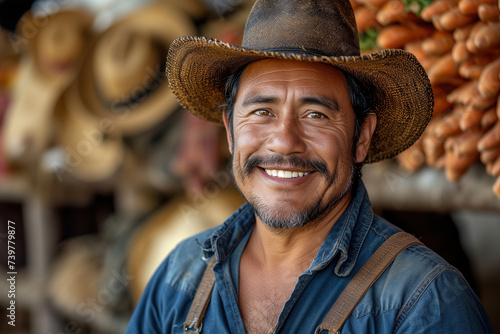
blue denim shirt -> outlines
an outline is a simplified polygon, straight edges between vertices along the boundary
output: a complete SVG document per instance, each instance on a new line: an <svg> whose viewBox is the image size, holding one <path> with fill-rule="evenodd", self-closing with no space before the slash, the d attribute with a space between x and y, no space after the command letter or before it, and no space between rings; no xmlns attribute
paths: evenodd
<svg viewBox="0 0 500 334"><path fill-rule="evenodd" d="M423 246L412 246L401 253L365 295L343 327L342 333L491 333L492 328L484 308L460 272L431 250ZM215 255L217 260L214 270L216 280L208 309L203 324L203 333L245 333L238 305L238 272L240 258L255 222L255 216L251 207L246 203L219 227L202 233L180 243L163 262L150 281L131 319L126 333L182 333L184 322L209 258ZM300 275L292 293L284 305L277 321L274 333L312 333L323 320L335 301L354 275L381 244L390 236L400 230L373 213L364 185L360 182L348 208L334 225L308 269Z"/></svg>

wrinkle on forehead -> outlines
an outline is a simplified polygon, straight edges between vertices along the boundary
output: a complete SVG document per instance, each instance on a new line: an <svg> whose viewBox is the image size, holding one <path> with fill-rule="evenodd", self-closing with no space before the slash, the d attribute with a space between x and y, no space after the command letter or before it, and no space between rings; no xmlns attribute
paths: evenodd
<svg viewBox="0 0 500 334"><path fill-rule="evenodd" d="M264 73L257 75L256 78L257 78L264 75L277 73L288 72L306 71L315 72L319 72L317 69L308 67L299 67L301 68L289 69L281 69L269 70Z"/></svg>
<svg viewBox="0 0 500 334"><path fill-rule="evenodd" d="M278 82L289 83L298 82L306 80L312 80L321 82L329 85L332 83L331 78L333 76L345 83L345 78L341 70L327 64L317 63L305 63L300 61L269 59L265 59L254 62L248 65L244 72L243 77L251 82L257 81L261 84L273 83ZM286 74L280 78L265 79L266 76L277 74L278 73ZM287 74L293 74L301 73L301 77L291 77L289 79ZM313 76L308 76L306 72L310 72ZM317 75L318 73L322 75L319 78ZM288 68L293 64L294 68Z"/></svg>
<svg viewBox="0 0 500 334"><path fill-rule="evenodd" d="M286 82L286 83L298 81L309 80L317 80L316 78L306 77L300 77L298 78L283 79L283 78L278 79L260 80L259 79L259 83L263 84L267 83L280 82ZM254 80L258 79L259 78L254 78ZM307 85L303 86L306 87L307 87Z"/></svg>

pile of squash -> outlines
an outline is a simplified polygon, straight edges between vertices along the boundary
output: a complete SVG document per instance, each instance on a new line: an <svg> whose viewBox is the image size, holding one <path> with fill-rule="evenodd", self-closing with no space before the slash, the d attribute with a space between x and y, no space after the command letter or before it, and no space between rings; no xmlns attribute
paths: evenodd
<svg viewBox="0 0 500 334"><path fill-rule="evenodd" d="M381 49L400 48L414 54L427 72L433 88L435 103L432 120L422 136L417 143L399 155L397 159L401 167L410 173L426 166L444 170L446 178L451 181L459 180L473 164L480 163L484 165L486 172L496 178L492 188L493 192L500 198L500 0L351 0L357 21L361 47L368 53Z"/></svg>

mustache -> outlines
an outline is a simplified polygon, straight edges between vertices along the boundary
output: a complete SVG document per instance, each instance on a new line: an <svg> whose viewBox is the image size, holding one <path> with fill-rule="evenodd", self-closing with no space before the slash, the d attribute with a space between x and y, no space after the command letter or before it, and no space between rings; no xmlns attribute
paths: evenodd
<svg viewBox="0 0 500 334"><path fill-rule="evenodd" d="M251 156L246 162L243 171L245 175L249 175L253 168L260 165L278 165L285 166L293 168L298 168L308 170L316 170L329 179L330 175L328 170L327 165L323 160L316 159L310 160L294 155L289 156L285 156L278 154L271 154L273 155L261 156Z"/></svg>

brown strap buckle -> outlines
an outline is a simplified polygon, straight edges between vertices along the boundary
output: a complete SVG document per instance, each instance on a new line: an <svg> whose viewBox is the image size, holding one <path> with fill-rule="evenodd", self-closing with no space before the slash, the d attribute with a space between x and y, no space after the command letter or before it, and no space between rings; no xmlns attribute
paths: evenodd
<svg viewBox="0 0 500 334"><path fill-rule="evenodd" d="M188 332L193 331L198 333L202 333L203 323L204 322L200 321L198 327L196 327L195 322L191 323L191 325L190 326L184 325L184 332Z"/></svg>
<svg viewBox="0 0 500 334"><path fill-rule="evenodd" d="M314 334L320 334L321 332L322 331L326 329L324 329L320 326L322 325L318 326L314 332ZM340 330L335 333L333 334L340 334Z"/></svg>

